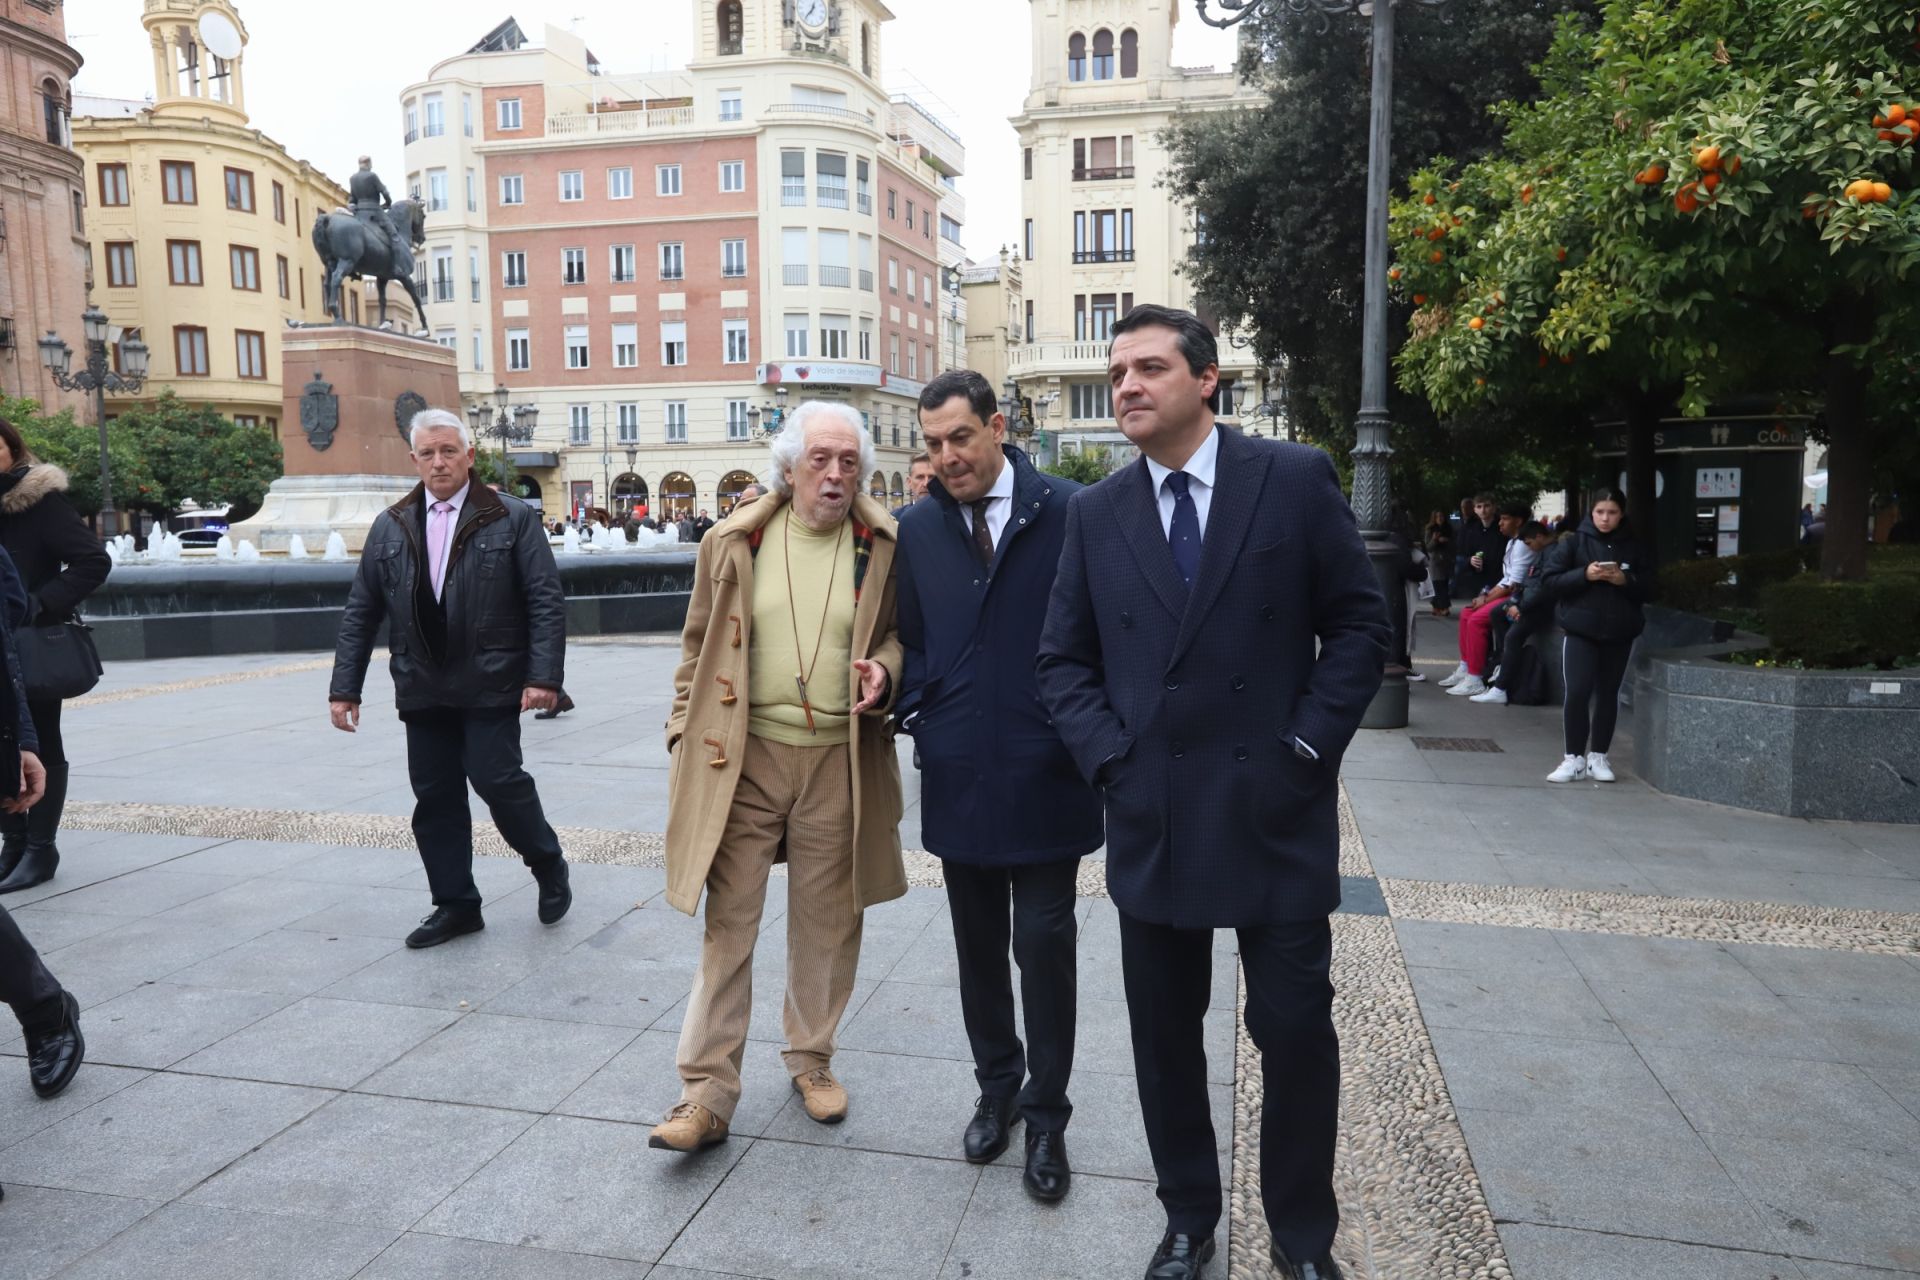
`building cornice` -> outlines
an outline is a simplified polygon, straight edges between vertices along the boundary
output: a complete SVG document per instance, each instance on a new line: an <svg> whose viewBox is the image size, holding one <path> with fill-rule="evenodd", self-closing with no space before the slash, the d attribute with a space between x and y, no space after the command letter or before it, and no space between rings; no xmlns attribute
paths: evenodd
<svg viewBox="0 0 1920 1280"><path fill-rule="evenodd" d="M0 18L0 43L36 53L63 68L69 82L82 66L85 59L71 46L43 32L6 18Z"/></svg>
<svg viewBox="0 0 1920 1280"><path fill-rule="evenodd" d="M84 159L76 152L41 141L29 136L9 133L0 133L0 178L10 177L13 170L45 176L62 176L77 182L84 179Z"/></svg>
<svg viewBox="0 0 1920 1280"><path fill-rule="evenodd" d="M77 117L72 122L75 150L84 153L85 148L123 145L176 143L186 146L223 145L255 158L268 157L279 161L290 172L327 189L341 204L347 199L346 190L311 162L291 155L284 146L257 128L231 124L206 117L191 121L147 112L131 118Z"/></svg>

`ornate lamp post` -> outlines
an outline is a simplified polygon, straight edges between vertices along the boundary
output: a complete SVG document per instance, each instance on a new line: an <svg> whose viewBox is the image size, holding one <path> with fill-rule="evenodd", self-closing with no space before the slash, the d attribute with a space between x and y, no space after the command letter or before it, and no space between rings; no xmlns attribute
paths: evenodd
<svg viewBox="0 0 1920 1280"><path fill-rule="evenodd" d="M1027 404L1020 395L1018 385L1011 376L1003 382L1003 392L1000 402L1001 411L1006 420L1008 430L1023 451L1027 451L1036 428L1036 421L1027 413Z"/></svg>
<svg viewBox="0 0 1920 1280"><path fill-rule="evenodd" d="M750 429L762 429L770 436L778 433L783 426L789 392L788 386L780 385L774 391L775 404L771 406L752 406L747 411Z"/></svg>
<svg viewBox="0 0 1920 1280"><path fill-rule="evenodd" d="M501 476L503 485L509 483L512 466L507 452L510 445L525 445L531 442L537 422L537 405L525 404L509 407L510 391L503 385L497 385L492 394L497 413L490 421L487 404L480 400L468 407L469 424L476 438L496 435L501 441Z"/></svg>
<svg viewBox="0 0 1920 1280"><path fill-rule="evenodd" d="M1212 27L1228 28L1264 9L1281 7L1299 14L1317 13L1328 26L1333 16L1352 14L1370 18L1372 59L1363 300L1363 356L1361 402L1357 417L1352 502L1395 632L1388 676L1362 724L1370 728L1399 728L1407 724L1408 694L1404 671L1392 661L1406 651L1406 611L1393 606L1396 593L1405 594L1398 570L1398 549L1389 541L1391 505L1387 351L1388 194L1390 161L1394 11L1396 3L1439 9L1448 0L1238 0L1194 0L1199 18Z"/></svg>
<svg viewBox="0 0 1920 1280"><path fill-rule="evenodd" d="M148 367L149 349L138 337L125 340L120 346L122 370L112 371L107 350L108 316L95 305L89 304L82 316L86 363L80 372L69 374L73 350L51 329L39 342L43 362L54 382L61 390L92 393L99 436L101 486L100 531L103 538L115 534L116 514L112 498L105 393L138 394L143 386Z"/></svg>

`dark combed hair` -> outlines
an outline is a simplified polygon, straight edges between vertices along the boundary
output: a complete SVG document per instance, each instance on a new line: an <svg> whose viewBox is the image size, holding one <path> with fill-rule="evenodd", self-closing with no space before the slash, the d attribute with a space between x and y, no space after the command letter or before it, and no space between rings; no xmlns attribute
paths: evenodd
<svg viewBox="0 0 1920 1280"><path fill-rule="evenodd" d="M909 467L923 463L931 464L931 459L929 454L923 451L915 454L909 461Z"/></svg>
<svg viewBox="0 0 1920 1280"><path fill-rule="evenodd" d="M1116 339L1124 333L1147 327L1162 327L1174 331L1178 346L1192 373L1197 377L1218 363L1217 339L1205 322L1192 312L1155 304L1139 304L1112 326L1111 336ZM1207 402L1209 410L1217 412L1219 407L1218 384ZM1113 347L1110 338L1109 355Z"/></svg>
<svg viewBox="0 0 1920 1280"><path fill-rule="evenodd" d="M1504 518L1513 518L1529 522L1532 518L1531 507L1523 504L1511 503L1500 508L1499 515Z"/></svg>
<svg viewBox="0 0 1920 1280"><path fill-rule="evenodd" d="M1529 520L1518 530L1518 536L1521 541L1527 541L1537 537L1548 536L1549 531L1544 524L1536 520Z"/></svg>
<svg viewBox="0 0 1920 1280"><path fill-rule="evenodd" d="M1606 487L1594 494L1589 505L1589 509L1603 501L1609 501L1620 507L1623 513L1627 510L1627 499L1623 491L1614 487Z"/></svg>
<svg viewBox="0 0 1920 1280"><path fill-rule="evenodd" d="M0 417L0 442L4 442L13 459L13 466L17 467L35 460L16 427L8 420Z"/></svg>
<svg viewBox="0 0 1920 1280"><path fill-rule="evenodd" d="M918 399L918 408L921 413L939 409L955 397L965 398L981 423L986 424L1001 410L991 385L983 375L974 370L957 368L940 373L927 383Z"/></svg>

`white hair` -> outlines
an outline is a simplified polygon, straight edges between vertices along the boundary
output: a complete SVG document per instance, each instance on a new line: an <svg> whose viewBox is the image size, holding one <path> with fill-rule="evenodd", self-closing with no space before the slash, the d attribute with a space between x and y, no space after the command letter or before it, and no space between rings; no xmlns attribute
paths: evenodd
<svg viewBox="0 0 1920 1280"><path fill-rule="evenodd" d="M473 448L473 439L469 426L457 415L448 410L439 408L429 408L416 413L411 420L409 434L410 449L417 451L418 437L424 431L442 429L457 429L463 448Z"/></svg>
<svg viewBox="0 0 1920 1280"><path fill-rule="evenodd" d="M807 427L814 418L823 414L850 428L859 441L861 472L855 490L864 491L869 476L876 468L876 456L872 440L859 411L845 403L815 400L802 403L786 416L783 427L771 442L772 466L763 478L764 487L790 498L793 490L786 473L797 466L804 451Z"/></svg>

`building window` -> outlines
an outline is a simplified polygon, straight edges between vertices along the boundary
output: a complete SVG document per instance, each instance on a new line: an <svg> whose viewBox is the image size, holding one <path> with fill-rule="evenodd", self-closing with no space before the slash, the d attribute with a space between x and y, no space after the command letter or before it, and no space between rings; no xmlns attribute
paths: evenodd
<svg viewBox="0 0 1920 1280"><path fill-rule="evenodd" d="M229 167L224 169L226 206L229 210L254 213L253 175L248 171Z"/></svg>
<svg viewBox="0 0 1920 1280"><path fill-rule="evenodd" d="M67 111L62 91L58 82L49 78L42 85L44 127L46 139L50 144L64 148L71 145L67 121Z"/></svg>
<svg viewBox="0 0 1920 1280"><path fill-rule="evenodd" d="M887 193L886 210L886 217L890 220L897 218L897 190L889 189Z"/></svg>
<svg viewBox="0 0 1920 1280"><path fill-rule="evenodd" d="M639 419L640 405L635 402L624 402L616 405L616 441L623 445L633 445L639 443Z"/></svg>
<svg viewBox="0 0 1920 1280"><path fill-rule="evenodd" d="M897 258L890 257L888 261L887 274L888 285L890 293L899 294L899 263Z"/></svg>
<svg viewBox="0 0 1920 1280"><path fill-rule="evenodd" d="M1033 179L1033 147L1024 147L1023 152L1023 180L1029 180Z"/></svg>
<svg viewBox="0 0 1920 1280"><path fill-rule="evenodd" d="M681 166L677 164L656 166L656 194L663 197L678 196L682 194L682 181Z"/></svg>
<svg viewBox="0 0 1920 1280"><path fill-rule="evenodd" d="M504 287L525 287L527 283L526 262L526 255L524 251L507 251L502 254Z"/></svg>
<svg viewBox="0 0 1920 1280"><path fill-rule="evenodd" d="M612 326L613 365L617 368L633 368L638 366L638 350L637 343L638 325L634 323L617 323Z"/></svg>
<svg viewBox="0 0 1920 1280"><path fill-rule="evenodd" d="M507 333L507 367L509 371L525 371L530 369L530 332L526 329L509 329Z"/></svg>
<svg viewBox="0 0 1920 1280"><path fill-rule="evenodd" d="M809 248L807 228L786 227L782 231L782 283L787 286L797 287L807 285L809 276Z"/></svg>
<svg viewBox="0 0 1920 1280"><path fill-rule="evenodd" d="M403 139L405 144L411 144L418 140L418 112L417 105L413 100L409 100L403 104L403 116L404 130Z"/></svg>
<svg viewBox="0 0 1920 1280"><path fill-rule="evenodd" d="M918 343L910 341L907 345L907 360L908 364L907 373L908 378L918 378ZM895 442L897 445L897 428L895 428L896 436Z"/></svg>
<svg viewBox="0 0 1920 1280"><path fill-rule="evenodd" d="M906 295L911 300L917 291L917 276L914 268L910 264L906 269Z"/></svg>
<svg viewBox="0 0 1920 1280"><path fill-rule="evenodd" d="M1076 33L1070 36L1068 47L1068 76L1070 82L1080 82L1086 80L1086 40L1084 34Z"/></svg>
<svg viewBox="0 0 1920 1280"><path fill-rule="evenodd" d="M588 329L585 325L568 325L564 331L564 345L567 368L571 370L586 369L590 367Z"/></svg>
<svg viewBox="0 0 1920 1280"><path fill-rule="evenodd" d="M663 366L672 367L687 365L687 327L685 322L662 322L661 327L661 349Z"/></svg>
<svg viewBox="0 0 1920 1280"><path fill-rule="evenodd" d="M252 247L232 245L230 249L230 269L233 288L250 291L259 291L258 252Z"/></svg>
<svg viewBox="0 0 1920 1280"><path fill-rule="evenodd" d="M616 200L632 199L633 192L632 170L630 166L608 168L607 175L608 198Z"/></svg>
<svg viewBox="0 0 1920 1280"><path fill-rule="evenodd" d="M462 112L463 132L466 137L473 137L474 123L473 98L471 94L462 94Z"/></svg>
<svg viewBox="0 0 1920 1280"><path fill-rule="evenodd" d="M740 55L742 51L743 14L741 0L721 0L716 12L717 53L722 56Z"/></svg>
<svg viewBox="0 0 1920 1280"><path fill-rule="evenodd" d="M664 403L665 437L667 443L685 443L687 439L687 422L686 403L682 401L669 401Z"/></svg>
<svg viewBox="0 0 1920 1280"><path fill-rule="evenodd" d="M628 244L610 246L610 278L613 283L632 283L636 278L636 269L635 246Z"/></svg>
<svg viewBox="0 0 1920 1280"><path fill-rule="evenodd" d="M931 272L922 275L922 302L924 306L931 308L933 304L933 277Z"/></svg>
<svg viewBox="0 0 1920 1280"><path fill-rule="evenodd" d="M1122 32L1120 43L1120 77L1125 78L1135 78L1138 74L1138 36L1134 29L1127 29Z"/></svg>
<svg viewBox="0 0 1920 1280"><path fill-rule="evenodd" d="M163 201L169 204L197 204L194 164L188 162L162 161Z"/></svg>
<svg viewBox="0 0 1920 1280"><path fill-rule="evenodd" d="M962 231L961 224L945 214L941 214L939 221L941 238L957 244L961 243Z"/></svg>
<svg viewBox="0 0 1920 1280"><path fill-rule="evenodd" d="M873 238L865 234L860 234L857 239L858 261L858 288L864 292L875 292L875 281L872 267L873 259Z"/></svg>
<svg viewBox="0 0 1920 1280"><path fill-rule="evenodd" d="M563 253L563 285L580 285L587 283L586 252L584 248L564 248Z"/></svg>
<svg viewBox="0 0 1920 1280"><path fill-rule="evenodd" d="M110 242L105 245L108 281L109 287L134 287L136 283L136 266L133 242Z"/></svg>
<svg viewBox="0 0 1920 1280"><path fill-rule="evenodd" d="M584 200L584 173L579 170L572 170L559 173L559 199L563 202L576 202Z"/></svg>
<svg viewBox="0 0 1920 1280"><path fill-rule="evenodd" d="M127 206L130 202L128 188L127 165L122 163L100 165L98 169L98 180L100 195L100 203L104 206Z"/></svg>
<svg viewBox="0 0 1920 1280"><path fill-rule="evenodd" d="M726 405L727 439L731 442L747 441L750 437L750 421L748 415L749 402L742 399L728 399Z"/></svg>
<svg viewBox="0 0 1920 1280"><path fill-rule="evenodd" d="M197 286L202 284L200 246L198 241L169 240L168 245L171 284Z"/></svg>
<svg viewBox="0 0 1920 1280"><path fill-rule="evenodd" d="M747 274L747 241L743 238L722 240L722 277L734 278L743 277Z"/></svg>
<svg viewBox="0 0 1920 1280"><path fill-rule="evenodd" d="M784 315L785 353L788 359L808 357L808 338L810 326L810 317L808 313L788 313Z"/></svg>
<svg viewBox="0 0 1920 1280"><path fill-rule="evenodd" d="M664 242L659 244L659 278L664 281L679 281L685 278L684 257L684 246L682 242Z"/></svg>
<svg viewBox="0 0 1920 1280"><path fill-rule="evenodd" d="M174 330L176 361L176 372L178 376L207 376L209 371L208 362L207 329L199 326L176 326Z"/></svg>
<svg viewBox="0 0 1920 1280"><path fill-rule="evenodd" d="M291 296L290 279L291 274L289 260L283 255L276 255L277 286L278 294L283 300L290 300Z"/></svg>
<svg viewBox="0 0 1920 1280"><path fill-rule="evenodd" d="M826 287L851 288L852 274L849 258L850 248L850 235L844 230L823 230L819 232L820 283Z"/></svg>
<svg viewBox="0 0 1920 1280"><path fill-rule="evenodd" d="M915 227L915 218L916 208L915 203L911 198L906 201L906 207L905 226L910 230Z"/></svg>
<svg viewBox="0 0 1920 1280"><path fill-rule="evenodd" d="M900 355L900 338L898 334L888 334L888 346L889 358L888 369L891 374L897 375L901 372Z"/></svg>
<svg viewBox="0 0 1920 1280"><path fill-rule="evenodd" d="M1086 139L1073 139L1073 180L1078 181L1092 181L1133 178L1134 174L1133 162L1133 138L1130 134Z"/></svg>
<svg viewBox="0 0 1920 1280"><path fill-rule="evenodd" d="M477 185L477 178L476 171L470 168L465 171L465 204L468 212L478 212Z"/></svg>
<svg viewBox="0 0 1920 1280"><path fill-rule="evenodd" d="M472 333L472 351L473 367L475 371L484 371L486 367L484 351L485 351L485 342L483 330L475 329Z"/></svg>
<svg viewBox="0 0 1920 1280"><path fill-rule="evenodd" d="M870 318L862 317L859 323L858 342L858 359L863 362L870 362L873 358L873 322Z"/></svg>
<svg viewBox="0 0 1920 1280"><path fill-rule="evenodd" d="M432 254L433 264L433 297L436 302L452 302L455 296L454 265L452 249L435 249Z"/></svg>
<svg viewBox="0 0 1920 1280"><path fill-rule="evenodd" d="M267 378L266 367L264 333L241 330L236 332L236 355L238 376L243 379L262 380Z"/></svg>
<svg viewBox="0 0 1920 1280"><path fill-rule="evenodd" d="M845 209L849 207L845 156L837 153L821 152L816 155L816 163L818 190L817 194L819 206L825 208Z"/></svg>
<svg viewBox="0 0 1920 1280"><path fill-rule="evenodd" d="M1024 334L1024 340L1032 343L1035 339L1035 306L1033 300L1027 299L1024 306L1025 315Z"/></svg>
<svg viewBox="0 0 1920 1280"><path fill-rule="evenodd" d="M445 117L444 102L441 94L428 94L423 97L424 113L424 136L429 137L443 136L445 132Z"/></svg>
<svg viewBox="0 0 1920 1280"><path fill-rule="evenodd" d="M744 161L726 161L719 164L719 188L722 193L738 193L745 191L744 174Z"/></svg>
<svg viewBox="0 0 1920 1280"><path fill-rule="evenodd" d="M724 363L733 364L751 363L749 330L748 322L744 320L725 320L723 324L723 337Z"/></svg>
<svg viewBox="0 0 1920 1280"><path fill-rule="evenodd" d="M720 90L719 97L719 121L724 122L736 122L743 119L743 96L740 90Z"/></svg>
<svg viewBox="0 0 1920 1280"><path fill-rule="evenodd" d="M1129 262L1133 260L1133 211L1129 209L1109 210L1076 211L1074 215L1074 260L1075 264Z"/></svg>
<svg viewBox="0 0 1920 1280"><path fill-rule="evenodd" d="M820 332L821 342L819 355L821 359L844 360L850 356L850 317L822 314Z"/></svg>
<svg viewBox="0 0 1920 1280"><path fill-rule="evenodd" d="M1112 32L1106 29L1102 29L1095 33L1093 43L1092 78L1097 81L1114 79L1114 40Z"/></svg>
<svg viewBox="0 0 1920 1280"><path fill-rule="evenodd" d="M572 446L588 446L591 442L591 407L587 405L569 405L568 444Z"/></svg>
<svg viewBox="0 0 1920 1280"><path fill-rule="evenodd" d="M866 158L856 158L856 207L858 214L867 215L872 213L873 207L871 189L870 164Z"/></svg>
<svg viewBox="0 0 1920 1280"><path fill-rule="evenodd" d="M1113 326L1120 313L1117 295L1113 294L1075 295L1075 341L1103 342L1111 339Z"/></svg>
<svg viewBox="0 0 1920 1280"><path fill-rule="evenodd" d="M286 221L285 198L284 188L280 182L274 181L271 185L273 215L276 222L284 225Z"/></svg>
<svg viewBox="0 0 1920 1280"><path fill-rule="evenodd" d="M450 208L450 201L447 172L443 169L432 169L427 171L428 212L444 212Z"/></svg>
<svg viewBox="0 0 1920 1280"><path fill-rule="evenodd" d="M500 180L500 204L505 205L520 205L524 203L524 184L523 175L503 175Z"/></svg>
<svg viewBox="0 0 1920 1280"><path fill-rule="evenodd" d="M503 98L498 101L497 127L501 130L518 130L522 128L521 100L517 98Z"/></svg>
<svg viewBox="0 0 1920 1280"><path fill-rule="evenodd" d="M1033 261L1035 257L1035 227L1033 219L1029 218L1024 220L1024 260Z"/></svg>
<svg viewBox="0 0 1920 1280"><path fill-rule="evenodd" d="M781 150L782 204L788 207L801 207L806 205L806 177L805 154L804 150Z"/></svg>
<svg viewBox="0 0 1920 1280"><path fill-rule="evenodd" d="M1070 417L1075 420L1107 420L1112 418L1111 389L1104 383L1086 383L1071 385Z"/></svg>

